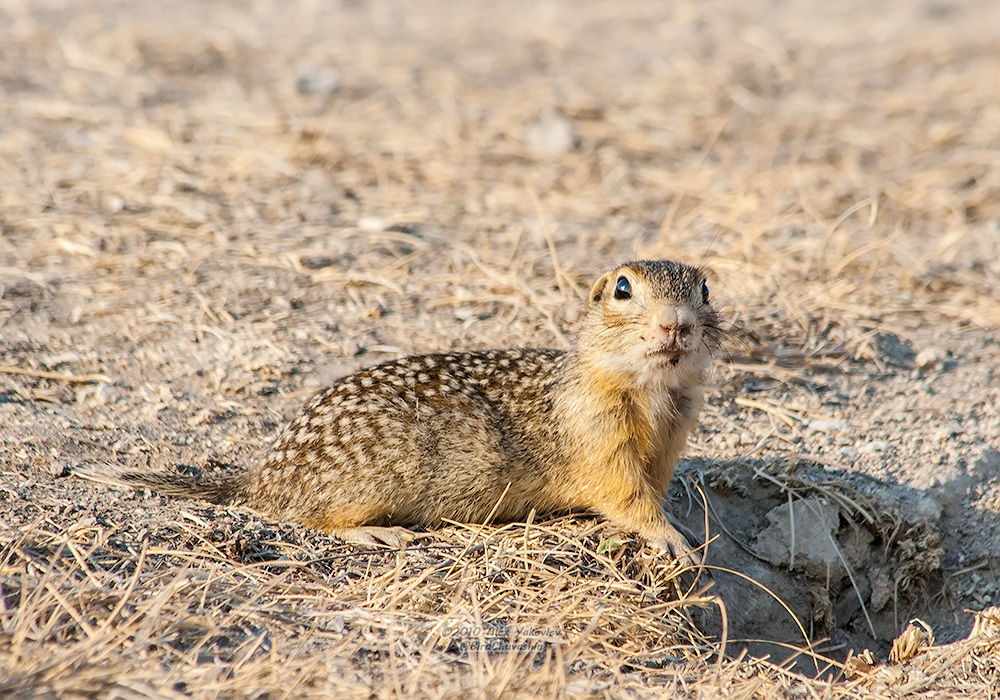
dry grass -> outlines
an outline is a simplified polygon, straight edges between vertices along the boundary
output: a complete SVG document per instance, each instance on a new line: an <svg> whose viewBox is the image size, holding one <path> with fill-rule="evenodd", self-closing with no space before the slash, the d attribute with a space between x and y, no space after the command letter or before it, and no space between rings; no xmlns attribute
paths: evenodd
<svg viewBox="0 0 1000 700"><path fill-rule="evenodd" d="M720 658L721 604L681 575L586 519L440 531L404 553L358 551L301 528L261 521L251 514L162 501L51 479L78 460L114 458L153 467L249 464L306 394L349 370L400 353L515 344L566 346L593 273L635 255L702 261L714 271L713 295L736 329L692 452L709 461L805 463L872 471L877 478L931 484L925 472L978 459L980 442L909 440L958 423L971 435L1000 430L995 383L974 367L998 360L991 333L1000 327L1000 143L997 139L1000 5L983 0L952 4L840 3L629 2L579 7L561 3L196 3L32 3L0 2L0 356L0 696L508 697L513 696L812 698L987 696L997 685L996 609L979 612L970 638L928 648L929 630L906 632L889 665L861 653L816 681L760 658ZM904 350L956 346L967 336L984 340L957 360L962 371L911 400L927 423L896 428L897 457L845 465L838 433L822 444L816 422L854 422L860 440L873 430L892 381L921 374ZM576 146L562 153L541 153L526 136L532 123L555 119L571 125ZM862 520L878 517L845 489L782 479L781 488L824 494ZM993 558L948 551L945 578L966 585L970 571L995 575ZM985 476L970 538L989 538L1000 520ZM977 582L960 602L988 608Z"/></svg>
<svg viewBox="0 0 1000 700"><path fill-rule="evenodd" d="M4 577L0 690L6 697L170 697L181 696L356 697L558 696L563 694L659 696L668 691L688 698L723 692L732 697L858 697L863 686L875 697L899 697L929 689L959 692L995 687L1000 651L997 608L982 612L969 639L935 648L931 632L908 629L893 648L893 664L880 667L868 652L848 662L848 682L813 681L762 660L715 661L716 645L696 630L690 614L719 602L681 584L677 572L629 547L613 544L607 554L593 527L566 520L472 531L452 527L403 555L388 551L357 552L343 546L316 551L308 533L288 525L269 531L250 515L238 514L215 527L208 541L181 523L192 543L180 550L153 545L110 527L84 526L53 533L41 521L19 533L5 533L0 569ZM188 513L195 526L210 527L210 523ZM841 678L840 664L823 664Z"/></svg>
<svg viewBox="0 0 1000 700"><path fill-rule="evenodd" d="M226 547L232 535L237 552L221 550L213 541L179 551L144 543L138 551L123 544L120 534L97 526L56 534L35 527L4 550L4 571L7 597L4 666L12 671L2 689L16 694L108 692L112 686L122 693L165 692L186 688L205 695L234 694L324 695L336 687L338 694L368 696L379 685L390 695L463 694L481 686L497 697L508 689L548 695L570 686L615 685L640 669L707 655L712 647L687 621L684 608L711 603L687 590L685 606L672 601L677 575L652 559L640 562L619 546L611 554L597 554L598 539L577 527L578 539L549 524L472 532L452 529L429 546L412 548L405 556L392 552L357 553L343 546L314 552L297 531L262 532L241 542L239 532L212 533ZM37 644L53 645L55 655L38 655Z"/></svg>

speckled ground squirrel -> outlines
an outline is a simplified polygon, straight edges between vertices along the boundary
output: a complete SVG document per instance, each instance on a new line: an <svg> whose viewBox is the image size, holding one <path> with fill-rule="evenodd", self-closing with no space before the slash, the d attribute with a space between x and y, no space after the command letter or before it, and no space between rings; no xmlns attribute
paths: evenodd
<svg viewBox="0 0 1000 700"><path fill-rule="evenodd" d="M442 519L482 523L493 511L497 521L520 520L534 509L540 513L573 508L589 509L677 557L691 550L687 541L668 521L661 507L673 472L703 402L702 386L713 355L708 344L719 328L702 269L667 261L636 261L604 274L594 285L576 348L568 352L536 349L494 350L407 357L373 366L346 377L311 399L281 434L261 465L233 477L193 476L132 470L110 465L80 466L74 472L86 478L222 503L245 504L279 520L295 521L354 540L401 545L407 531L392 525L439 525Z"/></svg>

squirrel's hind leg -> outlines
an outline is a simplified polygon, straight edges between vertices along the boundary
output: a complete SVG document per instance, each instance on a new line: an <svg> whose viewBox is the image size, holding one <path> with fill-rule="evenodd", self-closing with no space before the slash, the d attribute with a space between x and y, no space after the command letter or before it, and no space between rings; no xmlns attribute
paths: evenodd
<svg viewBox="0 0 1000 700"><path fill-rule="evenodd" d="M420 535L403 527L395 526L391 527L369 526L345 528L333 530L331 534L349 543L370 546L375 546L382 544L399 549L404 549L408 543Z"/></svg>

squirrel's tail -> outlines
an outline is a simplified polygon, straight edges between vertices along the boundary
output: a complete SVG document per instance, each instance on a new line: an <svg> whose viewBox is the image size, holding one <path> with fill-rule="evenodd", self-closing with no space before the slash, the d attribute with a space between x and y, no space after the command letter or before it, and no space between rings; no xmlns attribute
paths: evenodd
<svg viewBox="0 0 1000 700"><path fill-rule="evenodd" d="M234 502L238 497L240 476L218 475L189 475L174 473L137 470L107 462L78 464L70 469L70 474L89 480L112 485L135 488L147 488L166 496L204 500L220 504Z"/></svg>

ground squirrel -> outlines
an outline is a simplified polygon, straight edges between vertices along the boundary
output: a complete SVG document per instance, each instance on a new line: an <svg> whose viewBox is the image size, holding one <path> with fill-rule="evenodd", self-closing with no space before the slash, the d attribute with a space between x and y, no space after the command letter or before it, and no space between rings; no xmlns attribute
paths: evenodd
<svg viewBox="0 0 1000 700"><path fill-rule="evenodd" d="M581 508L601 514L625 531L635 532L675 557L692 548L666 518L662 506L674 468L703 403L702 388L712 357L709 341L717 340L720 319L711 305L704 270L670 261L635 261L604 274L590 290L589 307L573 350L513 349L413 356L378 364L343 378L311 399L282 432L259 467L235 476L193 476L132 470L108 465L84 465L73 470L85 478L221 503L244 504L274 518L302 523L356 541L401 545L407 532L397 525L439 526L442 518L475 523L525 519L533 509L539 513Z"/></svg>

